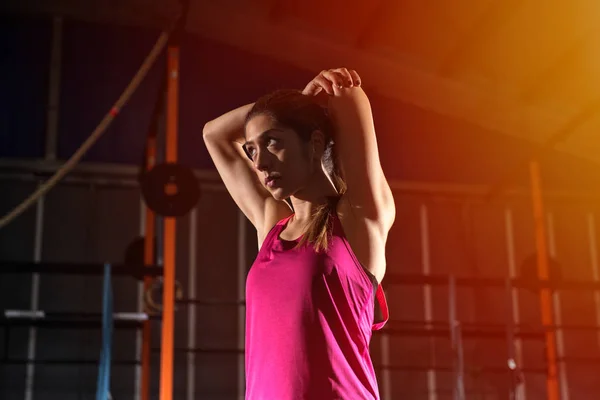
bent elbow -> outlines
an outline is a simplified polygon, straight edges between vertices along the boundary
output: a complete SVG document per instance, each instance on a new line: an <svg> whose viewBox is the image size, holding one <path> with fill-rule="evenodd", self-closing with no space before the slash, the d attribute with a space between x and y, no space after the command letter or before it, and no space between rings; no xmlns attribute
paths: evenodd
<svg viewBox="0 0 600 400"><path fill-rule="evenodd" d="M208 121L210 122L206 122L203 128L202 132L203 136L205 139L209 136L210 136L213 131L212 126L212 121Z"/></svg>

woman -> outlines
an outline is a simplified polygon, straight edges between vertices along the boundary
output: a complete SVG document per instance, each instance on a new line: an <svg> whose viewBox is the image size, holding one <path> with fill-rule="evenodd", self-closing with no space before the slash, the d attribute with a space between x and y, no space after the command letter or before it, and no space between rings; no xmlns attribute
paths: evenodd
<svg viewBox="0 0 600 400"><path fill-rule="evenodd" d="M387 308L380 283L386 273L385 244L395 217L395 207L391 191L381 168L370 105L356 71L341 68L321 72L301 91L278 91L205 124L204 139L208 150L231 196L257 230L259 253L249 272L246 285L246 398L250 400L288 400L379 399L377 383L369 353L371 330L381 328L387 319ZM374 305L377 297L385 319L374 325Z"/></svg>

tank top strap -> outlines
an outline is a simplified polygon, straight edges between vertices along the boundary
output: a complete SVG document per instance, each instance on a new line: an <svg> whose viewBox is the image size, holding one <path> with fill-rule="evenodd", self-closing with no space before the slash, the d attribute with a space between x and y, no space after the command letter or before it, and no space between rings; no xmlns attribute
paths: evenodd
<svg viewBox="0 0 600 400"><path fill-rule="evenodd" d="M272 247L274 241L279 235L283 229L283 228L293 216L293 214L277 222L271 229L265 238L261 247L261 248L268 248Z"/></svg>
<svg viewBox="0 0 600 400"><path fill-rule="evenodd" d="M385 293L381 284L379 284L376 293L375 298L379 305L382 315L381 320L377 322L372 325L372 330L379 330L383 328L389 319L389 311L386 298Z"/></svg>

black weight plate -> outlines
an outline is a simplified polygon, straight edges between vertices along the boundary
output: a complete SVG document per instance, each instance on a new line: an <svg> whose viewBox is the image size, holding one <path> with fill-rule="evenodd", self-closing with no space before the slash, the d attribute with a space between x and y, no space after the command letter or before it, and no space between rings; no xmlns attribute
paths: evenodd
<svg viewBox="0 0 600 400"><path fill-rule="evenodd" d="M164 163L156 166L142 176L140 182L143 196L148 207L160 215L170 217L178 217L186 215L197 203L200 196L200 189L198 181L190 168L176 163Z"/></svg>

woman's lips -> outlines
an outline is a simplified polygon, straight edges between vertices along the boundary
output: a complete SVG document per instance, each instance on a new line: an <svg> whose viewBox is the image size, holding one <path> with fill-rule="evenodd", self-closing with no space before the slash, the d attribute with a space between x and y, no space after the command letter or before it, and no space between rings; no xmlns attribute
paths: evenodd
<svg viewBox="0 0 600 400"><path fill-rule="evenodd" d="M280 178L281 177L267 177L265 180L265 185L270 188L272 188L278 186L278 184L277 184Z"/></svg>

